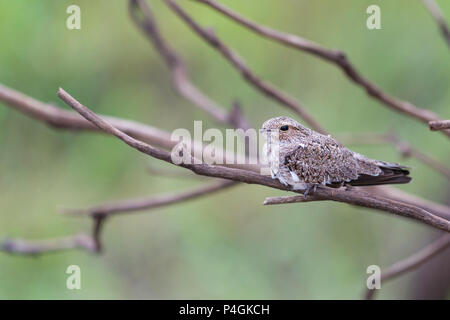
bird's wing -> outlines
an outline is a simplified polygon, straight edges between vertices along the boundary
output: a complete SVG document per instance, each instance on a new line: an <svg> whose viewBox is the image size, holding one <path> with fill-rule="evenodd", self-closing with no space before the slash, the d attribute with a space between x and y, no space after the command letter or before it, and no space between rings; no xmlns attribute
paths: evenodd
<svg viewBox="0 0 450 320"><path fill-rule="evenodd" d="M302 182L316 184L320 184L324 185L336 183L341 184L358 178L358 163L351 151L338 145L334 140L326 141L315 139L310 139L306 142L301 144L292 152L285 156L284 163L290 170L297 175Z"/></svg>
<svg viewBox="0 0 450 320"><path fill-rule="evenodd" d="M372 185L393 184L400 184L407 183L411 181L411 177L409 177L409 168L398 164L385 162L381 161L372 160L368 159L368 161L372 161L377 167L380 171L377 175L369 174L360 174L358 178L350 182L349 184L355 186L368 186Z"/></svg>

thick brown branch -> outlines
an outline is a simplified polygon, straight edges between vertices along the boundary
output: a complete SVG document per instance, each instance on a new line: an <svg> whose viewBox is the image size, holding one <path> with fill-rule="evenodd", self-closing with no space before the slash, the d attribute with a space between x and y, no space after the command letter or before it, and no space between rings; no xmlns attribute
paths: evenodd
<svg viewBox="0 0 450 320"><path fill-rule="evenodd" d="M224 58L234 66L250 84L272 99L289 108L295 112L308 124L314 129L322 133L326 133L326 131L295 99L285 93L284 93L270 83L265 82L255 74L253 72L239 55L223 43L211 30L204 29L198 24L174 1L170 0L165 1L172 10L196 33L214 48L220 52Z"/></svg>
<svg viewBox="0 0 450 320"><path fill-rule="evenodd" d="M429 124L430 130L435 131L447 129L450 129L450 120L444 120L440 121L430 121Z"/></svg>
<svg viewBox="0 0 450 320"><path fill-rule="evenodd" d="M359 73L343 52L335 50L330 50L323 47L318 44L295 35L282 32L258 24L236 13L213 0L195 0L209 6L240 24L262 36L278 42L284 45L288 46L310 53L336 65L356 84L365 89L368 94L390 108L410 116L426 124L431 121L440 120L439 116L430 110L422 109L409 102L401 100L384 92L377 86ZM450 137L450 130L443 130L442 132ZM173 5L175 3L171 0L165 0Z"/></svg>
<svg viewBox="0 0 450 320"><path fill-rule="evenodd" d="M386 197L393 200L409 204L423 209L441 217L447 220L450 220L450 207L445 205L433 202L411 194L405 192L393 187L389 186L375 186L373 187L369 187L369 190L375 192L382 197Z"/></svg>
<svg viewBox="0 0 450 320"><path fill-rule="evenodd" d="M154 47L164 60L171 72L173 84L175 88L181 95L207 113L220 123L244 129L250 128L249 122L244 117L242 112L237 113L234 109L228 114L224 108L218 105L215 101L211 99L195 86L190 80L186 70L186 65L182 59L170 46L162 36L160 32L157 24L150 9L144 0L129 0L129 10L132 21L142 30Z"/></svg>
<svg viewBox="0 0 450 320"><path fill-rule="evenodd" d="M448 46L450 47L450 29L446 22L444 17L439 7L435 1L433 0L423 0L423 2L425 6L431 14L432 16L435 20Z"/></svg>
<svg viewBox="0 0 450 320"><path fill-rule="evenodd" d="M366 187L366 190L371 190L376 195L388 200L398 203L408 204L417 207L421 208L438 216L446 220L450 220L450 207L432 202L409 194L389 186L375 186L373 187ZM309 195L307 196L288 196L270 197L266 198L263 204L268 205L295 203L327 200L325 199L320 199ZM353 188L356 189L360 188Z"/></svg>
<svg viewBox="0 0 450 320"><path fill-rule="evenodd" d="M450 221L441 218L423 209L407 204L359 191L347 191L342 189L320 188L310 197L315 200L331 200L376 209L414 219L446 231L450 231ZM169 153L158 149L141 141L135 139L122 132L81 104L66 92L60 88L57 95L70 106L88 120L106 132L115 136L133 148L152 157L174 164ZM178 165L193 171L196 174L227 179L252 184L257 184L279 189L292 191L278 181L254 172L239 169L215 166L203 164L182 163ZM294 191L300 193L300 191Z"/></svg>
<svg viewBox="0 0 450 320"><path fill-rule="evenodd" d="M384 283L418 267L431 259L441 252L445 250L450 247L450 234L445 234L434 242L419 251L408 257L403 260L399 261L382 271L381 276L381 284L384 285ZM365 295L365 299L372 299L374 296L377 290L373 289L367 289Z"/></svg>

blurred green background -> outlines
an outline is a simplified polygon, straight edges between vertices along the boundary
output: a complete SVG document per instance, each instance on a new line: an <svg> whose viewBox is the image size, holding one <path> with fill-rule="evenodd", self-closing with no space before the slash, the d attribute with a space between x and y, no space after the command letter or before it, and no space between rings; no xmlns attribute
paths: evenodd
<svg viewBox="0 0 450 320"><path fill-rule="evenodd" d="M387 266L426 245L434 235L431 228L405 219L371 210L330 202L263 207L264 197L285 193L257 186L241 185L204 198L130 216L118 216L108 220L103 231L104 254L97 256L77 250L54 253L34 258L0 253L0 299L156 299L160 298L259 299L360 299L365 285L368 265ZM96 112L133 119L171 131L177 128L193 129L193 120L205 120L205 127L216 127L216 123L172 90L167 67L129 18L126 1L0 0L0 82L38 99L66 108L56 96L57 88L61 86ZM140 154L114 139L103 135L55 130L29 118L0 103L0 236L39 239L58 237L90 230L91 221L59 215L60 208L80 208L110 200L186 190L203 182L193 179L177 179L147 174L148 165L183 172ZM344 50L361 72L391 94L438 113L444 118L450 118L450 62L448 49L429 13L420 1L400 0L281 1L259 0L248 1L229 0L221 2L255 21L308 38L325 46ZM339 69L314 57L260 38L204 6L190 1L178 1L204 26L213 26L218 36L241 54L255 72L297 98L335 136L368 132L384 133L393 128L405 140L444 163L449 163L450 151L448 139L441 134L431 132L421 123L394 112L368 97L365 92L346 79ZM223 105L231 107L233 101L239 100L247 116L258 127L268 118L281 115L295 116L285 108L266 98L250 87L228 63L194 34L160 1L149 1L163 34L185 59L194 83ZM400 162L413 167L413 182L399 188L429 199L445 203L450 187L444 177L413 159L402 159L391 145L353 147L370 157ZM410 298L420 279L412 273L384 285L379 298ZM82 274L82 290L66 290L66 267L72 264L80 265ZM366 9L371 3L381 6L382 29L371 31L366 28ZM81 30L66 30L67 6L73 4L81 6ZM450 1L438 1L446 17L450 21Z"/></svg>

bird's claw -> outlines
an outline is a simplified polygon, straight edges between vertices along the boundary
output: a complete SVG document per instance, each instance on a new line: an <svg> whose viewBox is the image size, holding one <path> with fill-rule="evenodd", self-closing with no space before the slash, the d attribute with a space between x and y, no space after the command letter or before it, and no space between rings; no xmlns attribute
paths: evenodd
<svg viewBox="0 0 450 320"><path fill-rule="evenodd" d="M310 194L311 195L315 193L317 189L317 184L308 184L306 188L304 193L303 194L305 198Z"/></svg>

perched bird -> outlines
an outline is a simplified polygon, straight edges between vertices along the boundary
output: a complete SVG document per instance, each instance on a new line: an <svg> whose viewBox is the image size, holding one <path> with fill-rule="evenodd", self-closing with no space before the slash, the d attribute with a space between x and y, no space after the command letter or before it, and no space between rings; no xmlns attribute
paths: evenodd
<svg viewBox="0 0 450 320"><path fill-rule="evenodd" d="M305 195L319 186L324 186L336 188L343 186L366 186L386 184L395 184L408 183L411 179L408 168L399 164L370 159L360 154L347 149L331 137L316 132L287 117L275 117L264 122L260 131L266 135L266 141L263 152L270 167L270 171L273 179L277 179L286 186L290 185L295 190L305 190Z"/></svg>

